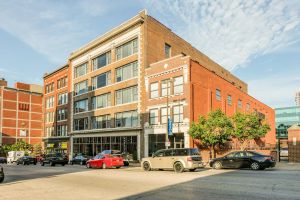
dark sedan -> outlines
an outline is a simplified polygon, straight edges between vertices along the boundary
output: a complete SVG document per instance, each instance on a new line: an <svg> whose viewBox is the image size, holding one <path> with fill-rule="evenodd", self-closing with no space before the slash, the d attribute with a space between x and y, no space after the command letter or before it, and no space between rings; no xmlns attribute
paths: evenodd
<svg viewBox="0 0 300 200"><path fill-rule="evenodd" d="M66 164L68 164L68 161L67 156L59 153L54 153L56 154L48 154L43 157L45 158L42 158L40 162L42 167L43 166L46 164L49 164L51 166L56 166L54 165L59 164L63 166Z"/></svg>
<svg viewBox="0 0 300 200"><path fill-rule="evenodd" d="M259 169L263 170L266 168L275 167L276 163L276 162L272 156L269 156L265 155L252 151L238 151L236 152L232 152L223 157L217 158L214 159L210 161L210 167L215 168L213 169L230 168L249 168L253 170L259 170Z"/></svg>
<svg viewBox="0 0 300 200"><path fill-rule="evenodd" d="M7 163L7 159L4 157L0 157L0 163L5 164Z"/></svg>
<svg viewBox="0 0 300 200"><path fill-rule="evenodd" d="M16 164L19 165L19 164L28 165L32 164L36 165L37 161L37 159L33 157L29 156L24 156L22 157L17 159Z"/></svg>
<svg viewBox="0 0 300 200"><path fill-rule="evenodd" d="M87 160L88 160L90 159L86 156L82 155L78 155L74 157L70 162L71 165L75 164L86 165Z"/></svg>
<svg viewBox="0 0 300 200"><path fill-rule="evenodd" d="M1 184L4 180L4 171L2 166L0 164L0 182Z"/></svg>

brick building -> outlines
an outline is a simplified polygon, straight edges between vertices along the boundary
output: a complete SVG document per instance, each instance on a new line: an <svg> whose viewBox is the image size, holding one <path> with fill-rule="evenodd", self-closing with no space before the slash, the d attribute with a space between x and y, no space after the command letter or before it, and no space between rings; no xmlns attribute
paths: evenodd
<svg viewBox="0 0 300 200"><path fill-rule="evenodd" d="M159 96L157 100L149 100L149 83L154 79L161 82L156 87L167 87L168 83L162 84L164 78L168 78L167 74L160 75L160 79L154 74L162 74L161 70L168 71L173 67L178 68L182 67L177 62L187 62L184 69L172 72L173 82L170 84L183 84L184 90L170 98L170 104L174 110L169 112L177 112L176 117L178 123L180 136L174 139L176 147L184 147L191 146L191 141L187 133L191 121L198 118L198 114L205 114L212 109L220 106L229 116L242 107L242 109L250 108L260 110L270 121L274 120L274 113L272 109L259 102L247 94L247 84L240 80L225 69L210 59L174 33L168 28L150 16L144 10L136 16L87 44L69 55L70 79L70 130L71 156L75 153L86 153L93 156L105 149L116 149L129 152L136 160L149 154L149 138L164 144L156 135L151 136L151 134L160 134L167 128L160 124L152 130L149 124L149 112L152 106L159 104L164 104L165 98ZM272 130L266 138L266 142L271 144L275 135L273 121ZM211 96L215 95L216 89L220 89L217 96L221 95L221 100L216 100ZM160 61L165 62L169 68L161 65ZM232 95L230 99L224 96L228 94ZM179 85L175 87L179 90L183 86ZM189 55L189 57L176 56L178 55ZM231 105L227 106L227 101L231 101ZM175 78L180 75L184 78ZM182 114L182 109L187 111ZM153 69L158 67L158 71Z"/></svg>
<svg viewBox="0 0 300 200"><path fill-rule="evenodd" d="M255 142L251 140L251 145L256 148L262 147L265 148L275 148L276 143L275 130L275 117L274 110L250 96L245 92L238 88L233 84L197 62L192 60L190 56L184 56L183 54L151 64L145 71L147 100L145 101L146 113L149 113L149 117L145 125L145 157L157 150L165 147L167 127L167 117L169 116L173 123L173 135L169 137L171 148L178 148L195 146L188 133L188 131L192 121L197 121L200 115L204 116L209 112L216 109L220 109L230 117L237 112L257 112L261 117L266 119L271 128L269 132L260 142L258 146L255 146ZM232 148L237 148L236 144L232 143Z"/></svg>
<svg viewBox="0 0 300 200"><path fill-rule="evenodd" d="M70 71L68 65L65 65L50 73L44 74L44 136L45 148L47 152L62 152L67 153L69 144L69 136L68 132L70 124L69 122L70 106L69 102L70 102L69 96L70 90L69 82L70 76L69 78Z"/></svg>
<svg viewBox="0 0 300 200"><path fill-rule="evenodd" d="M42 91L42 86L17 82L14 88L7 86L7 82L3 79L1 79L0 82L0 145L5 144L12 144L19 140L23 140L30 144L34 144L41 143L43 134L42 127L43 110L42 105L42 100L43 96Z"/></svg>
<svg viewBox="0 0 300 200"><path fill-rule="evenodd" d="M291 162L295 162L300 163L300 126L296 124L288 128L288 161Z"/></svg>

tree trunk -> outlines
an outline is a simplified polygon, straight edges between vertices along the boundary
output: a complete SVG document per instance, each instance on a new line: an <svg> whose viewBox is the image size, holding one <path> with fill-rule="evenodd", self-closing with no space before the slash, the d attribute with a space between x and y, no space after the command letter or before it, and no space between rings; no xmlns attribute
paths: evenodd
<svg viewBox="0 0 300 200"><path fill-rule="evenodd" d="M213 158L216 158L216 154L215 145L213 145Z"/></svg>
<svg viewBox="0 0 300 200"><path fill-rule="evenodd" d="M209 148L210 152L209 154L209 158L212 159L212 146L210 144Z"/></svg>

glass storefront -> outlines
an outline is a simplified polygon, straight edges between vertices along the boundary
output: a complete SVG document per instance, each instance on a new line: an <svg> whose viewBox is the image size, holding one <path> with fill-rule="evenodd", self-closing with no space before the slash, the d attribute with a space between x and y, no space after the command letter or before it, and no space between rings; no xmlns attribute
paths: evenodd
<svg viewBox="0 0 300 200"><path fill-rule="evenodd" d="M148 144L148 150L149 148L148 155L151 156L156 151L161 149L165 149L165 141L166 135L164 134L149 134L148 137L149 137ZM184 148L184 134L182 133L178 133L176 134L171 135L173 136L169 136L170 146L169 148Z"/></svg>
<svg viewBox="0 0 300 200"><path fill-rule="evenodd" d="M73 138L73 155L81 153L90 156L94 156L99 153L100 153L104 150L119 150L123 153L127 153L132 155L133 159L133 160L137 160L137 136L109 136L105 137L91 137L77 138Z"/></svg>
<svg viewBox="0 0 300 200"><path fill-rule="evenodd" d="M44 153L48 154L55 153L60 153L67 154L68 152L68 143L69 141L68 140L60 141L50 140L45 142L45 145L46 149L45 147L46 152Z"/></svg>

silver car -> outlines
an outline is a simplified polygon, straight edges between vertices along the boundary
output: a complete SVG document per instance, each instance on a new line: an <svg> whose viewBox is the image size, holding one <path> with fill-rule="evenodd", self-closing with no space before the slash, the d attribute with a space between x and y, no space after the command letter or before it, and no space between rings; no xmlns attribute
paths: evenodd
<svg viewBox="0 0 300 200"><path fill-rule="evenodd" d="M142 160L141 164L142 168L146 171L149 171L153 169L173 169L175 172L180 173L184 171L185 170L194 171L198 168L202 168L204 166L202 160L202 158L197 148L183 148L181 149L168 149L158 150L158 151L154 153L152 157L144 158Z"/></svg>

